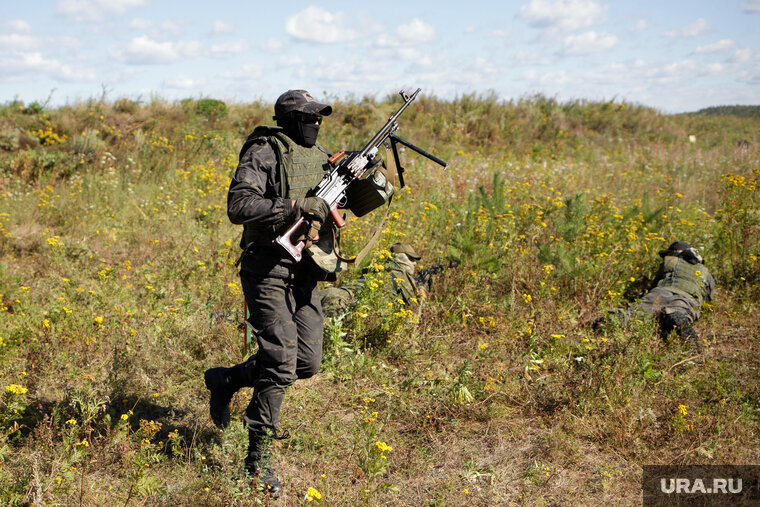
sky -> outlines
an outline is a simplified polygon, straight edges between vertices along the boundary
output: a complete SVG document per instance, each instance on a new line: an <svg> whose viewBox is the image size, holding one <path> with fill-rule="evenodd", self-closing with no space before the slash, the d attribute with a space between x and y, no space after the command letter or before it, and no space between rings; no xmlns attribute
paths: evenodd
<svg viewBox="0 0 760 507"><path fill-rule="evenodd" d="M381 99L402 89L447 99L473 94L515 101L538 93L563 102L577 100L626 102L653 107L665 113L692 111L709 106L760 103L760 0L498 0L388 0L371 2L334 0L314 1L44 0L0 0L0 103L19 100L56 106L105 97L109 102L125 97L146 102L154 99L212 98L239 103L262 101L271 103L287 89L307 89L319 100L373 97Z"/></svg>

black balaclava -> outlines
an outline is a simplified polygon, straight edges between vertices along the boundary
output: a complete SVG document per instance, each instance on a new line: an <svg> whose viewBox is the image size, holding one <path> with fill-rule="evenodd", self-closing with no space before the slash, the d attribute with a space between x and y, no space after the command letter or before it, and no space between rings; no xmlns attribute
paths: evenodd
<svg viewBox="0 0 760 507"><path fill-rule="evenodd" d="M305 123L293 117L285 117L277 120L277 124L283 128L285 134L292 139L298 144L308 148L313 147L316 143L320 127L319 123Z"/></svg>

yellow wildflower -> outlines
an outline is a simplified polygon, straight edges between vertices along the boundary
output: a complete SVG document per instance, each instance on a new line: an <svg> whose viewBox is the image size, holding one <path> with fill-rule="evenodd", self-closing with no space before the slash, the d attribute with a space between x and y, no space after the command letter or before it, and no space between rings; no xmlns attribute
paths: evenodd
<svg viewBox="0 0 760 507"><path fill-rule="evenodd" d="M391 447L387 444L384 442L380 441L376 441L375 444L376 452L388 452L392 451L392 447Z"/></svg>
<svg viewBox="0 0 760 507"><path fill-rule="evenodd" d="M321 500L322 496L320 492L316 489L312 487L309 487L306 494L306 500L310 502L314 501L315 499L317 500Z"/></svg>
<svg viewBox="0 0 760 507"><path fill-rule="evenodd" d="M20 385L16 384L11 384L5 387L6 392L8 392L14 394L22 395L28 392L28 389Z"/></svg>

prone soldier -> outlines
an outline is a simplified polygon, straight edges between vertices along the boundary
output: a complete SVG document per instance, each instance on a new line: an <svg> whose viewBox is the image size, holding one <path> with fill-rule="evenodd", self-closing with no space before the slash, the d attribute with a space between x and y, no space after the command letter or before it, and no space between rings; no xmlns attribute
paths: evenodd
<svg viewBox="0 0 760 507"><path fill-rule="evenodd" d="M667 249L659 251L659 256L663 258L650 290L642 297L640 302L627 307L609 311L619 320L621 325L626 326L632 318L644 315L652 316L658 320L660 334L666 337L670 332L675 330L679 337L688 342L696 350L700 349L699 336L693 326L700 316L703 304L712 300L715 287L715 280L706 267L697 249L686 242L676 240ZM593 328L598 331L603 328L605 321L603 316L594 321Z"/></svg>

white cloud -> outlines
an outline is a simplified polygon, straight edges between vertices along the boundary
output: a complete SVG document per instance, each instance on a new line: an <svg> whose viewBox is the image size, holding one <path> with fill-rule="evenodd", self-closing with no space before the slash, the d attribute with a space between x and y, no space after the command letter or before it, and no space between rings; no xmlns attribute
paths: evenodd
<svg viewBox="0 0 760 507"><path fill-rule="evenodd" d="M753 86L760 85L760 64L755 64L744 69L740 71L737 77L738 81L748 84ZM754 102L758 102L755 99Z"/></svg>
<svg viewBox="0 0 760 507"><path fill-rule="evenodd" d="M416 18L414 18L409 24L400 26L397 30L398 35L401 37L403 44L418 44L430 41L435 37L435 29L431 26Z"/></svg>
<svg viewBox="0 0 760 507"><path fill-rule="evenodd" d="M555 63L555 56L542 52L536 52L525 50L520 50L515 55L515 60L522 64L539 65L549 65Z"/></svg>
<svg viewBox="0 0 760 507"><path fill-rule="evenodd" d="M403 47L397 49L397 55L400 60L412 63L415 69L431 69L435 67L434 59L429 54L424 54L416 48Z"/></svg>
<svg viewBox="0 0 760 507"><path fill-rule="evenodd" d="M756 55L752 49L744 48L745 49L740 49L735 52L731 59L732 63L740 64L744 64L750 62L754 60L760 60L760 52Z"/></svg>
<svg viewBox="0 0 760 507"><path fill-rule="evenodd" d="M309 6L304 10L288 18L285 25L286 32L293 37L298 39L321 43L333 43L350 41L359 38L360 33L356 30L345 25L343 12L333 14L316 6Z"/></svg>
<svg viewBox="0 0 760 507"><path fill-rule="evenodd" d="M163 64L175 62L187 57L196 56L201 53L202 45L197 42L160 42L143 35L132 39L129 43L126 48L112 48L108 51L111 57L120 62L132 64Z"/></svg>
<svg viewBox="0 0 760 507"><path fill-rule="evenodd" d="M177 75L166 83L167 87L172 88L178 89L189 90L198 88L202 88L206 84L204 80L195 80L188 76L184 75Z"/></svg>
<svg viewBox="0 0 760 507"><path fill-rule="evenodd" d="M266 43L261 46L262 50L268 53L274 54L278 54L282 52L284 46L283 45L282 41L274 38L269 38Z"/></svg>
<svg viewBox="0 0 760 507"><path fill-rule="evenodd" d="M64 36L56 40L55 43L59 48L67 48L75 50L79 50L86 46L88 42L81 38Z"/></svg>
<svg viewBox="0 0 760 507"><path fill-rule="evenodd" d="M109 14L123 14L130 9L143 6L147 4L147 0L59 0L57 12L70 19L76 22L89 22L100 21Z"/></svg>
<svg viewBox="0 0 760 507"><path fill-rule="evenodd" d="M744 12L749 13L760 13L760 0L743 0L742 4L742 8Z"/></svg>
<svg viewBox="0 0 760 507"><path fill-rule="evenodd" d="M472 64L470 71L466 73L467 75L467 79L472 82L492 82L506 71L504 68L498 65L493 62L479 56Z"/></svg>
<svg viewBox="0 0 760 507"><path fill-rule="evenodd" d="M593 0L530 0L529 4L521 7L520 16L528 21L531 26L563 32L586 28L602 21L605 15L606 7Z"/></svg>
<svg viewBox="0 0 760 507"><path fill-rule="evenodd" d="M688 80L693 79L692 73L700 69L700 66L691 60L683 60L662 65L658 67L654 66L643 73L651 81L661 84L672 84Z"/></svg>
<svg viewBox="0 0 760 507"><path fill-rule="evenodd" d="M549 92L554 93L558 91L557 87L573 83L575 79L568 75L565 70L540 74L532 68L523 74L524 78L531 83L531 86L540 86L548 89Z"/></svg>
<svg viewBox="0 0 760 507"><path fill-rule="evenodd" d="M668 37L679 37L684 38L696 36L712 28L704 18L700 18L692 24L677 30L670 30L665 32L664 35Z"/></svg>
<svg viewBox="0 0 760 507"><path fill-rule="evenodd" d="M660 63L638 59L629 63L613 63L597 69L591 69L578 77L591 89L607 86L615 90L630 88L635 84L643 88L660 90L660 87L686 86L694 83L699 75L707 75L718 71L718 67L701 65L692 60L686 60ZM657 93L665 93L664 89ZM729 69L723 68L724 73Z"/></svg>
<svg viewBox="0 0 760 507"><path fill-rule="evenodd" d="M711 44L702 45L698 46L695 52L698 54L705 54L721 52L726 51L732 49L736 46L736 42L730 39L723 39L719 41Z"/></svg>
<svg viewBox="0 0 760 507"><path fill-rule="evenodd" d="M563 45L562 54L567 55L584 55L609 49L618 44L619 40L616 36L608 33L598 33L594 31L584 33L575 35L570 35L565 38Z"/></svg>
<svg viewBox="0 0 760 507"><path fill-rule="evenodd" d="M143 18L135 18L128 24L129 28L140 30L145 30L152 27L153 23L151 20Z"/></svg>
<svg viewBox="0 0 760 507"><path fill-rule="evenodd" d="M28 51L38 49L43 45L41 40L32 35L32 28L26 21L20 20L12 20L1 24L3 29L0 33L0 49L7 51Z"/></svg>
<svg viewBox="0 0 760 507"><path fill-rule="evenodd" d="M646 30L648 27L646 20L642 19L641 18L631 29L632 32L638 32Z"/></svg>
<svg viewBox="0 0 760 507"><path fill-rule="evenodd" d="M5 23L4 24L8 32L19 34L32 34L32 29L31 25L27 22L23 20L12 20Z"/></svg>
<svg viewBox="0 0 760 507"><path fill-rule="evenodd" d="M306 61L302 57L293 55L283 55L278 58L278 66L283 67L297 67L301 66L306 65Z"/></svg>
<svg viewBox="0 0 760 507"><path fill-rule="evenodd" d="M37 78L41 76L49 76L58 81L75 82L95 80L95 73L87 69L74 68L54 59L47 58L37 51L28 53L0 53L0 79L4 81L11 81L18 80L26 76L33 76Z"/></svg>
<svg viewBox="0 0 760 507"><path fill-rule="evenodd" d="M381 34L376 43L377 47L390 47L411 46L428 42L434 39L436 34L435 29L431 26L416 18L415 18L408 24L399 26L393 36L386 33Z"/></svg>
<svg viewBox="0 0 760 507"><path fill-rule="evenodd" d="M225 72L220 74L220 77L225 79L240 80L250 81L260 77L263 75L263 68L256 64L245 64L240 71L234 72Z"/></svg>
<svg viewBox="0 0 760 507"><path fill-rule="evenodd" d="M233 26L221 20L216 20L214 24L213 34L220 34L233 32L234 28Z"/></svg>
<svg viewBox="0 0 760 507"><path fill-rule="evenodd" d="M208 51L208 54L214 57L229 57L246 51L249 47L248 41L242 39L238 41L220 44L216 45L212 45Z"/></svg>
<svg viewBox="0 0 760 507"><path fill-rule="evenodd" d="M367 59L360 59L354 58L342 61L333 61L321 56L316 60L298 66L295 70L295 74L299 79L323 81L337 87L355 87L362 85L365 90L368 84L375 83L383 83L389 81L389 76L383 71L385 67L382 62L371 61Z"/></svg>
<svg viewBox="0 0 760 507"><path fill-rule="evenodd" d="M413 61L418 60L422 56L419 50L412 48L399 48L397 53L400 58L405 61Z"/></svg>
<svg viewBox="0 0 760 507"><path fill-rule="evenodd" d="M25 34L11 33L9 34L4 34L0 35L0 49L11 51L26 51L38 49L42 46L42 42L35 37Z"/></svg>
<svg viewBox="0 0 760 507"><path fill-rule="evenodd" d="M163 36L170 35L177 36L181 34L181 23L174 21L170 20L166 20L161 24L159 33Z"/></svg>
<svg viewBox="0 0 760 507"><path fill-rule="evenodd" d="M731 70L727 68L727 66L721 63L712 63L707 65L703 69L703 74L707 75L716 76L722 75Z"/></svg>

